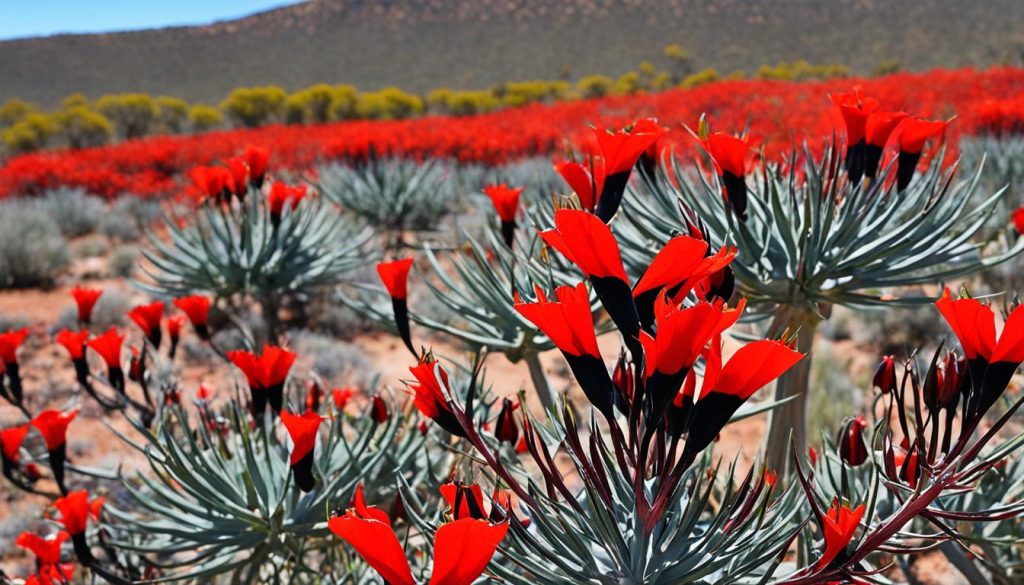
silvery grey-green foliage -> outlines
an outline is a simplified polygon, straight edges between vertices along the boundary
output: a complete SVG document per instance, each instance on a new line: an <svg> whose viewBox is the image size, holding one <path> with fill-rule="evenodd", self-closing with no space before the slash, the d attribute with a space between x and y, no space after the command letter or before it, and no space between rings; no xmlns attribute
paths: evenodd
<svg viewBox="0 0 1024 585"><path fill-rule="evenodd" d="M147 278L139 283L142 289L155 295L174 296L201 292L223 298L238 294L249 295L258 299L301 293L312 288L337 284L345 280L349 272L367 261L362 246L371 238L371 231L341 219L331 205L314 196L306 196L294 211L287 204L276 229L264 203L265 197L258 191L251 189L244 202L229 207L207 202L185 216L184 226L173 216L165 216L166 239L149 230L150 247L142 251L147 262L140 267Z"/></svg>
<svg viewBox="0 0 1024 585"><path fill-rule="evenodd" d="M755 312L770 314L779 306L794 306L817 312L819 303L870 307L895 302L925 302L924 298L897 299L887 294L899 287L947 281L973 274L1011 258L1024 250L1024 240L1009 235L987 247L972 241L1007 193L1004 188L984 197L979 204L971 204L981 176L980 170L963 180L957 179L957 167L943 168L941 152L902 194L888 184L889 168L875 181L854 187L849 184L837 158L829 148L820 158L804 150L804 162L792 162L788 171L771 164L756 176L748 177L749 199L748 221L738 221L725 202L717 181L709 181L672 160L675 180L670 180L664 171L624 197L623 214L629 229L621 229L621 240L627 262L648 261L652 253L651 243L662 244L673 234L685 230L687 209L704 222L714 245L734 245L740 251L733 266L740 291Z"/></svg>
<svg viewBox="0 0 1024 585"><path fill-rule="evenodd" d="M318 184L324 195L348 213L365 221L386 237L399 241L405 231L428 231L437 229L441 219L452 211L453 190L447 179L451 171L445 163L436 161L422 162L407 160L371 157L366 161L350 166L337 164L320 167L318 171Z"/></svg>
<svg viewBox="0 0 1024 585"><path fill-rule="evenodd" d="M76 237L95 232L107 210L106 204L102 199L88 194L84 189L78 188L61 187L47 192L37 199L42 210L47 213L66 237Z"/></svg>
<svg viewBox="0 0 1024 585"><path fill-rule="evenodd" d="M51 287L69 262L67 242L48 214L33 201L24 199L10 199L0 203L0 289L7 288Z"/></svg>
<svg viewBox="0 0 1024 585"><path fill-rule="evenodd" d="M207 418L191 416L181 407L170 408L152 431L137 423L132 426L141 438L120 437L146 456L150 470L120 477L129 492L125 505L107 505L112 547L125 556L140 555L161 571L161 581L191 581L225 575L237 582L273 582L318 583L324 566L345 567L347 554L326 527L330 509L347 507L357 485L362 482L375 502L393 496L398 475L419 486L436 485L448 462L448 453L428 454L425 449L427 437L414 429L415 422L396 412L379 426L369 416L353 417L343 414L323 423L315 459L316 487L306 495L296 489L289 465L289 446L280 425L249 427L249 415L233 401L212 426L224 425L224 431L210 429Z"/></svg>

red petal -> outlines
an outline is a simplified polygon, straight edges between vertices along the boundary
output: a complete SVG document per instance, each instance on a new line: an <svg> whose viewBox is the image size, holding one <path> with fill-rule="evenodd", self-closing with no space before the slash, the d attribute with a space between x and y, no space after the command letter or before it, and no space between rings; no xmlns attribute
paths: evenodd
<svg viewBox="0 0 1024 585"><path fill-rule="evenodd" d="M462 519L444 525L436 532L434 544L434 565L429 585L468 585L474 582L483 572L508 530L508 523L493 525L486 520Z"/></svg>
<svg viewBox="0 0 1024 585"><path fill-rule="evenodd" d="M347 542L372 567L377 571L386 582L392 585L415 585L405 553L400 542L389 524L372 519L361 519L350 513L328 520L328 528L335 534Z"/></svg>

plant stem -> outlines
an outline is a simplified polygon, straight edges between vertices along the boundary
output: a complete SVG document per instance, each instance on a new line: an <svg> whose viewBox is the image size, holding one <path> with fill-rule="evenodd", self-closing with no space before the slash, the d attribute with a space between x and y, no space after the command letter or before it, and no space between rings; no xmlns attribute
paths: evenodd
<svg viewBox="0 0 1024 585"><path fill-rule="evenodd" d="M539 353L531 351L527 353L524 358L528 366L532 382L537 395L545 409L549 413L557 413L558 406L556 397L551 389L539 358Z"/></svg>
<svg viewBox="0 0 1024 585"><path fill-rule="evenodd" d="M791 444L801 453L807 448L807 430L808 388L815 332L820 319L817 315L792 307L784 307L777 314L769 329L769 336L776 337L788 330L789 334L796 334L796 349L807 356L776 380L775 401L793 397L790 401L772 410L769 421L769 429L765 445L765 455L769 469L777 471L780 476L788 476L790 469L789 449Z"/></svg>
<svg viewBox="0 0 1024 585"><path fill-rule="evenodd" d="M991 585L991 581L985 576L976 564L967 557L962 550L956 543L947 541L940 544L939 549L946 557L949 561L966 579L972 585Z"/></svg>

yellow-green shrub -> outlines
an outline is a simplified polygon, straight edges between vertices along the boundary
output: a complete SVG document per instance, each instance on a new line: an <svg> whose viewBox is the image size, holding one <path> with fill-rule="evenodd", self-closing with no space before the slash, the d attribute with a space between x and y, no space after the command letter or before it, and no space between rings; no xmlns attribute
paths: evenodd
<svg viewBox="0 0 1024 585"><path fill-rule="evenodd" d="M594 98L606 96L610 93L616 81L610 77L601 75L591 75L580 78L577 82L576 87L581 96L585 98Z"/></svg>
<svg viewBox="0 0 1024 585"><path fill-rule="evenodd" d="M100 113L83 106L76 106L53 114L61 135L70 148L84 148L102 145L108 142L114 134L114 126L107 117Z"/></svg>
<svg viewBox="0 0 1024 585"><path fill-rule="evenodd" d="M170 96L160 96L155 99L158 109L159 117L158 119L160 128L166 132L175 133L180 133L184 131L188 122L189 110L189 105L185 100Z"/></svg>
<svg viewBox="0 0 1024 585"><path fill-rule="evenodd" d="M142 93L128 93L124 94L104 95L96 103L96 110L113 122L121 136L127 139L138 138L146 135L159 116L159 107L150 95Z"/></svg>
<svg viewBox="0 0 1024 585"><path fill-rule="evenodd" d="M0 136L6 150L11 153L22 153L44 148L59 129L51 116L35 112L28 114L4 130Z"/></svg>
<svg viewBox="0 0 1024 585"><path fill-rule="evenodd" d="M0 126L10 126L22 120L30 114L38 112L38 108L35 105L18 98L11 98L0 107Z"/></svg>
<svg viewBox="0 0 1024 585"><path fill-rule="evenodd" d="M221 110L238 126L255 127L281 120L287 95L283 88L276 86L260 87L239 88L232 91L220 105Z"/></svg>
<svg viewBox="0 0 1024 585"><path fill-rule="evenodd" d="M332 95L330 108L328 114L328 120L346 120L354 118L356 114L359 93L356 87L348 84L335 85L332 89Z"/></svg>
<svg viewBox="0 0 1024 585"><path fill-rule="evenodd" d="M692 74L685 77L680 84L680 87L685 88L690 88L719 80L719 73L713 68L708 68Z"/></svg>
<svg viewBox="0 0 1024 585"><path fill-rule="evenodd" d="M425 108L423 99L416 95L407 93L395 87L388 87L375 92L364 92L359 94L356 106L356 112L360 118L377 119L398 119L407 118L423 112Z"/></svg>
<svg viewBox="0 0 1024 585"><path fill-rule="evenodd" d="M214 129L222 123L222 115L219 110L209 105L198 104L192 106L189 110L189 125L194 132L204 132Z"/></svg>

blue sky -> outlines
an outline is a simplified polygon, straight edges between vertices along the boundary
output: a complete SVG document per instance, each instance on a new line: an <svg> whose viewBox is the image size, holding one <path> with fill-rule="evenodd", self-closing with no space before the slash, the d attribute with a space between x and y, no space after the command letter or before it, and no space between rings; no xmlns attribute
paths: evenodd
<svg viewBox="0 0 1024 585"><path fill-rule="evenodd" d="M202 24L239 17L255 12L297 2L293 0L39 0L0 0L0 40L64 33L91 32L105 32L188 24Z"/></svg>

